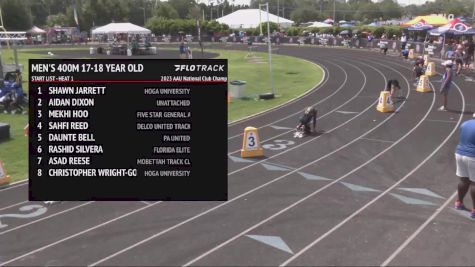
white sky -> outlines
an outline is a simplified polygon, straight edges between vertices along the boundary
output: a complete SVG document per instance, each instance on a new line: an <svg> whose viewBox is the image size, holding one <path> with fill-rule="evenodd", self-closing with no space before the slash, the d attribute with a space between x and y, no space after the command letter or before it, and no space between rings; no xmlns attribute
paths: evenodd
<svg viewBox="0 0 475 267"><path fill-rule="evenodd" d="M409 4L421 5L425 3L427 1L425 0L398 0L398 3L402 5L411 5Z"/></svg>
<svg viewBox="0 0 475 267"><path fill-rule="evenodd" d="M424 4L427 0L397 0L399 4L403 5L407 5L411 4L420 5ZM251 0L235 0L235 3L238 4L245 4L249 5L250 1ZM208 0L198 0L198 2L201 2L208 3ZM372 0L375 2L376 2L376 0ZM428 0L431 1L435 1L433 0ZM231 0L227 0L230 1L231 3ZM265 2L265 0L262 1Z"/></svg>

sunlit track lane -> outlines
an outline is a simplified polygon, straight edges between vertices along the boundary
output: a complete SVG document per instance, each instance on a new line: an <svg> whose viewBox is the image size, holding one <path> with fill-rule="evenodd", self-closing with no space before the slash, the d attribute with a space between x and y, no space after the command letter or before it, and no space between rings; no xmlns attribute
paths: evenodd
<svg viewBox="0 0 475 267"><path fill-rule="evenodd" d="M334 226L342 218L344 213L351 213L359 204L372 198L372 193L357 193L340 184L336 183L324 191L312 197L275 218L260 225L251 228L241 234L262 234L285 237L287 244L294 249L298 249L311 240L314 235ZM377 190L385 186L385 176L381 177L378 173L373 173L374 169L378 170L379 166L384 167L391 163L392 150L411 138L405 134L411 131L416 132L421 126L433 107L435 99L433 93L427 102L417 96L413 97L414 101L418 102L426 111L416 118L418 123L407 129L394 130L400 134L396 142L402 142L374 158L370 154L366 159L374 162L362 162L364 167L354 172L344 171L350 163L342 160L345 156L357 156L359 151L348 151L330 160L340 168L332 169L345 169L342 171L334 170L332 175L324 177L343 179L342 181L357 185L361 185L371 189ZM256 246L247 246L249 238L242 236L227 246L218 247L218 251L193 264L204 265L212 265L217 262L235 262L234 255L229 255L229 251L240 251L249 256L241 263L245 265L251 262L258 265L278 265L280 260L285 259L286 253L281 251L265 249L267 257L262 257L256 254ZM417 103L409 104L398 116L408 119L412 114L404 111L414 109ZM375 141L369 140L362 140L362 151L368 153L372 148L367 145ZM332 170L317 164L308 168L307 172L316 172L320 169ZM382 126L373 133L384 136L386 130ZM390 148L391 144L387 142L376 142L383 148ZM400 171L410 168L411 164L400 166ZM371 170L365 176L359 173ZM359 149L355 146L348 149ZM375 179L373 183L368 183L373 180ZM415 165L418 161L413 161Z"/></svg>
<svg viewBox="0 0 475 267"><path fill-rule="evenodd" d="M331 186L324 190L317 190L315 195L288 210L282 209L282 214L276 213L276 217L270 217L260 225L256 224L235 237L236 242L224 243L222 247L216 246L216 252L209 255L202 255L204 260L195 262L190 262L199 265L212 265L218 262L232 262L236 260L233 255L228 254L230 250L240 251L249 256L241 264L245 265L251 262L258 265L275 265L279 263L278 259L286 256L282 251L272 251L265 249L271 253L271 257L260 257L257 253L256 246L246 246L249 242L248 238L242 235L247 234L257 234L264 233L275 236L285 236L285 240L289 240L287 244L294 244L294 248L310 239L312 234L327 227L331 227L334 221L340 218L339 214L351 211L353 206L357 204L351 199L355 197L351 190L343 186L337 194L333 190L340 185L329 180ZM328 162L322 165L318 163L304 169L304 172L319 175L320 169L333 170L327 177L333 179L344 179L345 182L353 177L359 168L363 166L379 165L381 163L372 163L380 160L380 155L384 156L387 152L391 153L389 149L391 143L366 140L361 140L337 154L327 158ZM434 98L432 97L427 101L419 103L426 111L409 123L397 131L399 135L394 141L401 142L407 138L406 133L417 129L420 125L432 107ZM409 104L395 119L402 117L408 118L414 115L403 111L415 108ZM293 180L286 180L287 183L282 184L281 188L291 187L293 182L300 178L296 175ZM383 133L387 130L383 127L379 127L372 134ZM317 181L305 181L309 186ZM322 203L334 202L327 206ZM275 187L272 191L281 191ZM320 201L312 201L316 198ZM343 205L345 201L349 203ZM313 204L308 205L309 201ZM387 123L391 124L393 120ZM289 230L295 227L293 231Z"/></svg>
<svg viewBox="0 0 475 267"><path fill-rule="evenodd" d="M235 122L229 125L228 130L228 137L230 140L237 139L241 141L243 130L246 126L253 125L256 127L260 127L263 125L267 125L291 114L298 114L302 112L302 107L313 105L317 101L331 93L333 91L328 92L327 89L336 88L334 85L341 83L344 78L344 74L341 73L341 70L336 70L335 67L326 62L332 62L336 59L345 59L341 57L335 57L330 53L323 54L313 49L306 49L308 48L299 49L282 47L282 52L279 54L284 54L305 59L329 69L328 70L325 78L329 78L325 83L325 79L319 86L304 97L276 109L269 112L265 112L256 116ZM233 49L242 50L247 50L247 46L234 46ZM261 52L266 52L265 48L259 46L255 48ZM209 48L222 48L222 46L212 46Z"/></svg>
<svg viewBox="0 0 475 267"><path fill-rule="evenodd" d="M45 255L49 255L44 258L46 258L51 257L51 253L56 254L55 251L50 249L45 251ZM156 211L160 208L158 207L153 207L153 210L156 212L152 214L159 214L161 213ZM382 79L379 81L380 85L383 85L384 83L384 79ZM183 214L182 213L184 212L179 212L179 209L176 209L177 213ZM95 255L96 252L91 252L91 256ZM85 259L87 259L87 257L82 257ZM22 262L25 264L26 264L26 262ZM79 263L77 264L81 264L83 263ZM114 247L113 245L111 248ZM43 255L43 253L40 254ZM32 262L36 262L36 260L35 261ZM215 205L214 203L213 205ZM36 259L38 258L34 258Z"/></svg>
<svg viewBox="0 0 475 267"><path fill-rule="evenodd" d="M343 141L349 142L359 133L363 132L367 128L359 123L364 122L367 127L376 125L386 118L386 114L382 114L374 111L371 106L381 91L380 87L385 87L386 80L384 78L378 85L374 73L383 76L386 74L376 68L366 63L361 63L360 71L365 70L373 78L368 82L368 77L364 74L364 92L358 91L358 88L351 89L357 97L340 109L351 113L346 113L332 112L329 116L319 120L318 124L320 129L324 132L322 136L314 136L303 139L293 139L290 133L279 139L284 140L288 140L296 143L284 150L268 151L273 155L263 160L258 160L254 162L236 163L235 165L242 165L239 169L229 172L231 180L235 175L242 176L251 176L262 177L259 172L264 172L265 175L266 168L255 168L261 163L275 163L292 168L296 164L291 161L302 162L307 162L316 155L321 156L335 148ZM332 138L324 141L319 141L322 137L326 137L330 134ZM391 71L386 73L391 75ZM405 90L407 93L407 85ZM372 98L373 94L376 98ZM384 125L381 127L388 127Z"/></svg>
<svg viewBox="0 0 475 267"><path fill-rule="evenodd" d="M319 64L325 72L324 80L315 88L303 98L281 106L273 112L278 112L282 109L282 115L270 121L259 120L259 116L247 122L251 123L240 129L236 128L237 132L228 132L228 154L235 154L242 146L242 139L244 128L248 126L251 126L259 128L261 140L265 140L282 133L282 130L273 128L273 126L288 127L291 126L284 126L286 120L291 120L295 121L295 117L301 116L303 105L314 105L317 103L326 101L331 99L330 97L338 93L343 89L344 85L348 80L348 75L343 68L331 62L321 61ZM337 73L339 73L345 78L340 80L331 78ZM228 129L235 128L228 125ZM289 112L292 110L296 110L293 112ZM295 127L295 124L290 127Z"/></svg>
<svg viewBox="0 0 475 267"><path fill-rule="evenodd" d="M175 263L182 264L216 245L243 230L243 225L237 227L240 229L231 229L240 222L248 226L270 215L304 194L316 189L318 185L307 189L308 184L301 176L294 174L281 181L289 180L294 183L285 186L270 185L263 190L255 191L232 209L227 209L220 208L210 213L197 217L188 223L180 224L219 203L166 203L162 206L158 205L135 215L126 218L78 237L29 255L10 264L21 265L67 264L80 265L94 263L116 251L128 248L148 236L170 229L167 233L109 260L101 263L107 265L116 264L129 265L133 264L148 265L156 265L163 261L168 265ZM262 185L265 180L270 179L266 176L235 177L234 184L229 185L237 195L250 182L249 189L256 185ZM196 233L192 228L204 229L202 223L216 226L216 221L225 219L222 224L205 232ZM268 248L264 245L260 246L252 241L248 243L257 251L262 251L264 256L271 258L272 254L267 254ZM335 61L341 61L339 56L350 58L349 54L338 51L334 54L327 54L332 50L326 49L327 57L334 57ZM17 250L20 256L40 247L30 246L26 247L23 243ZM48 244L63 237L52 231L42 244ZM376 93L384 86L384 81L380 81L373 88ZM372 93L365 98L369 104L378 97ZM306 212L313 212L316 207L311 207L306 210L299 209L299 216ZM236 251L232 251L232 255L241 255L240 260L249 256ZM310 49L313 57L324 49ZM392 78L396 73L383 71L387 78ZM64 227L55 221L48 221L52 226ZM386 123L389 124L403 114L398 114ZM379 79L373 70L364 70L373 73L373 79ZM71 218L66 213L61 219L67 220ZM0 247L1 261L9 258L4 257ZM365 54L356 52L353 57ZM368 68L365 64L371 64L367 62L359 66ZM361 104L355 102L355 106L361 108ZM225 265L224 257L219 265ZM183 248L179 254L176 248ZM240 262L233 262L229 265L236 265ZM142 263L136 257L142 257ZM101 249L101 242L106 246ZM323 182L315 181L321 186ZM259 261L255 261L252 265L256 265ZM411 95L409 102L414 100ZM383 57L373 55L378 59ZM404 73L404 68L398 70ZM375 107L370 107L373 113ZM406 106L400 112L405 112ZM336 196L341 199L346 196ZM170 225L178 226L172 229ZM281 52L288 48L282 48ZM329 220L335 219L330 216ZM132 235L137 232L138 236ZM422 105L421 110L426 106ZM355 144L363 140L358 140ZM160 260L155 259L160 256Z"/></svg>
<svg viewBox="0 0 475 267"><path fill-rule="evenodd" d="M427 187L426 179L433 179L437 177L447 177L447 170L443 170L438 174L429 178L424 175L404 172L405 166L400 165L403 160L392 161L399 166L401 185L395 184L391 187L377 187L385 189L388 194L380 193L374 194L373 199L361 207L354 207L352 214L345 218L346 224L333 228L311 243L297 255L295 259L286 263L293 265L325 265L329 264L336 265L358 264L379 265L421 224L438 209L453 192L447 193L436 191L434 187ZM417 148L421 151L417 167L429 160L432 164L426 167L433 168L437 163L430 159L437 150L439 146L445 143L458 128L458 123L447 123L439 126L440 122L426 121L423 126L414 134L420 137L429 132L433 133L431 145L429 141L422 143L420 139L411 138L396 149L395 153L404 153L409 146L415 146L417 141ZM439 197L429 196L398 190L398 188L424 188L436 193ZM341 247L341 257L330 257L326 255L327 247ZM405 203L396 198L392 194L422 201L417 204ZM378 178L366 176L367 182L374 185ZM342 240L342 236L348 236L349 232L354 233L351 241ZM354 179L362 178L363 174L355 175ZM431 259L425 258L425 262L433 262ZM427 245L432 247L436 244L426 243ZM459 113L457 120L463 119ZM353 245L344 246L349 241ZM459 99L459 108L463 109ZM455 261L448 265L457 265ZM326 200L324 204L330 204ZM464 250L469 254L469 250ZM449 155L453 155L453 151Z"/></svg>
<svg viewBox="0 0 475 267"><path fill-rule="evenodd" d="M452 205L455 200L451 198L446 206L439 205L443 200L437 201L437 205L430 212L437 217L431 219L427 216L416 221L422 229L410 229L408 239L397 247L383 262L378 263L387 266L420 265L433 266L471 266L475 261L472 245L475 237L473 233L473 222L455 212ZM455 168L454 149L458 142L457 133L431 160L413 175L420 179L410 181L400 186L418 186L427 188L447 198L454 192L457 179L454 174ZM471 76L461 75L454 81L460 86L467 102L463 120L471 119L475 110L475 106L469 100L475 98L473 75ZM446 114L448 120L462 111L456 109L451 100L448 105L451 111ZM431 244L431 248L427 249L427 244ZM425 219L426 226L421 222ZM437 70L442 73L442 67ZM470 203L468 197L465 203Z"/></svg>
<svg viewBox="0 0 475 267"><path fill-rule="evenodd" d="M364 97L360 98L358 97L367 95L366 90L367 78L361 68L347 63L338 62L336 64L344 74L345 82L340 85L331 96L338 99L330 99L331 101L326 101L320 100L318 105L313 105L320 111L318 116L317 127L317 131L323 129L321 125L324 120L332 120L332 113L337 112L339 107L343 107L352 102L365 103L373 101L373 98ZM301 144L309 140L307 139L294 139L293 136L295 126L298 122L299 117L303 114L301 110L299 113L281 121L278 125L282 127L292 128L281 130L266 127L267 131L261 130L261 136L264 146L271 146L266 152L266 159L262 159L257 161L264 161L276 155L285 152L283 148L295 149ZM236 165L232 157L240 156L235 150L230 156L228 160L228 173L232 174L239 171L243 167L241 163ZM349 116L336 116L340 118L336 120L333 115L333 120L341 124L350 119L355 115L353 113ZM351 78L357 81L351 84L346 82ZM358 71L351 76L346 73L353 72L354 70ZM346 92L336 93L342 90L346 90ZM349 70L347 71L343 68L345 67ZM270 136L266 135L266 131ZM280 140L288 140L283 142ZM291 141L291 144L286 141Z"/></svg>
<svg viewBox="0 0 475 267"><path fill-rule="evenodd" d="M17 203L22 202L28 199L28 183L23 183L23 182L11 186L10 188L5 188L2 190L0 190L0 209Z"/></svg>
<svg viewBox="0 0 475 267"><path fill-rule="evenodd" d="M172 265L183 264L182 259L203 250L205 243L209 247L219 240L224 240L222 235L230 236L241 231L247 226L265 217L294 202L302 196L311 192L318 188L318 184L312 184L305 186L300 185L302 179L296 180L292 176L275 183L244 198L212 212L200 218L198 218L192 223L180 227L181 231L176 230L166 233L147 244L140 246L101 264L117 264L127 258L129 258L132 253L140 255L133 264L145 264L145 261L139 260L143 257L158 264ZM181 256L169 249L176 247L180 242L183 232L190 234L191 232L195 240L185 252L181 251ZM160 247L164 254L146 255L140 251L146 251ZM210 228L220 229L219 233L214 234L210 234ZM255 176L257 180L262 180L263 176ZM181 261L176 262L171 259L178 259ZM240 212L229 212L232 210ZM293 184L290 187L288 183Z"/></svg>

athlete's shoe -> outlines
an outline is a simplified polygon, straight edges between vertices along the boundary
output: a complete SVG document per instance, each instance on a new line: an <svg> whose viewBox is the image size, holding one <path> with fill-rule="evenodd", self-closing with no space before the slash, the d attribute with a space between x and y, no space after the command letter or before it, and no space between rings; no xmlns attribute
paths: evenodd
<svg viewBox="0 0 475 267"><path fill-rule="evenodd" d="M443 106L442 106L438 108L438 111L447 111L447 109Z"/></svg>
<svg viewBox="0 0 475 267"><path fill-rule="evenodd" d="M455 209L460 210L464 210L466 209L463 203L464 202L462 202L458 200L455 202Z"/></svg>
<svg viewBox="0 0 475 267"><path fill-rule="evenodd" d="M471 212L471 218L474 219L475 219L475 208L473 208Z"/></svg>

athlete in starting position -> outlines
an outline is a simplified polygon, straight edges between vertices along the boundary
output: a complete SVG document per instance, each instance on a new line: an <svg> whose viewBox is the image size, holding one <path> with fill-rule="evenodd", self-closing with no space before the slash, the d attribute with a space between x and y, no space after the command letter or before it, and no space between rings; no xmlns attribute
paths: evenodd
<svg viewBox="0 0 475 267"><path fill-rule="evenodd" d="M317 111L315 108L311 107L307 107L304 112L304 115L300 118L300 122L298 126L297 125L297 130L293 137L296 137L301 138L305 135L307 135L313 132L315 132L316 126L317 115Z"/></svg>

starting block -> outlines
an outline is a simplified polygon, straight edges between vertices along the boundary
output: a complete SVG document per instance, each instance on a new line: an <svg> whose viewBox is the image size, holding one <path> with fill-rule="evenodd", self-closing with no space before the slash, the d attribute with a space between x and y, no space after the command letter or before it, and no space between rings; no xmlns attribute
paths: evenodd
<svg viewBox="0 0 475 267"><path fill-rule="evenodd" d="M435 76L437 74L435 64L435 62L429 62L427 65L427 66L426 70L425 75L430 77L431 76Z"/></svg>
<svg viewBox="0 0 475 267"><path fill-rule="evenodd" d="M241 152L241 157L245 158L248 157L259 157L264 156L264 152L262 146L261 148L260 141L258 131L258 129L254 127L246 127L244 131L243 142L243 144Z"/></svg>
<svg viewBox="0 0 475 267"><path fill-rule="evenodd" d="M382 91L380 94L379 100L378 101L377 110L381 112L394 112L394 106L392 101L391 96L389 91Z"/></svg>
<svg viewBox="0 0 475 267"><path fill-rule="evenodd" d="M11 177L8 175L7 174L2 161L0 161L0 187L3 187L9 185L11 181Z"/></svg>
<svg viewBox="0 0 475 267"><path fill-rule="evenodd" d="M408 58L410 59L414 59L415 57L414 49L412 47L410 50L409 48Z"/></svg>
<svg viewBox="0 0 475 267"><path fill-rule="evenodd" d="M423 57L424 62L423 66L427 66L429 62L429 55L427 54L426 53Z"/></svg>
<svg viewBox="0 0 475 267"><path fill-rule="evenodd" d="M429 85L429 80L427 75L421 75L417 86L416 91L421 92L432 92L432 90Z"/></svg>

